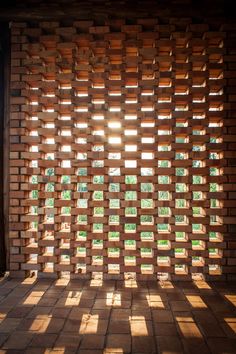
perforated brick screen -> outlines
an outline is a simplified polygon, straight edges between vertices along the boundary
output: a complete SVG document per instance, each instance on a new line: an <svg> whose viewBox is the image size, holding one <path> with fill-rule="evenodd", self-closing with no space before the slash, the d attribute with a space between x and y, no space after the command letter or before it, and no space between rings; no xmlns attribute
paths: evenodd
<svg viewBox="0 0 236 354"><path fill-rule="evenodd" d="M227 210L230 204L224 203L233 184L226 176L233 173L226 159L234 155L226 151L227 143L234 142L226 115L227 109L225 88L227 73L227 52L225 48L226 33L220 26L210 27L207 23L193 24L188 20L183 20L179 29L177 20L161 25L157 19L140 19L130 26L126 20L107 20L104 25L97 25L92 21L74 21L72 25L64 27L58 22L38 22L33 26L26 22L15 22L12 26L12 53L10 155L10 267L12 276L25 275L34 270L41 276L59 276L69 274L73 277L89 277L99 274L105 278L119 278L135 276L139 279L170 277L174 279L189 279L204 275L223 279L225 273L231 273L227 258L234 255L232 238L227 236L234 219Z"/></svg>

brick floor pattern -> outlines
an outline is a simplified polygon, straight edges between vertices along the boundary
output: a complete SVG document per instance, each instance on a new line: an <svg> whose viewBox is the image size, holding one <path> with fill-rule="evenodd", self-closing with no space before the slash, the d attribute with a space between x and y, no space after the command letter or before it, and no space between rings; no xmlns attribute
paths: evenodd
<svg viewBox="0 0 236 354"><path fill-rule="evenodd" d="M152 354L156 353L163 354L235 354L236 342L236 284L216 283L208 283L204 281L194 282L137 282L133 280L124 281L108 281L96 280L86 281L62 279L56 280L29 278L22 281L4 279L0 283L0 353L14 354L18 353L39 354L47 353L112 354L122 353Z"/></svg>

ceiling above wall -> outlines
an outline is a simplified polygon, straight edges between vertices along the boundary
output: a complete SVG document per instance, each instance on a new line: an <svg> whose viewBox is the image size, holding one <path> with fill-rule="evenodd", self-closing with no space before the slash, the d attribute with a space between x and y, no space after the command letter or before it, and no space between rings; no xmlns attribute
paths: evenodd
<svg viewBox="0 0 236 354"><path fill-rule="evenodd" d="M0 20L29 19L35 20L40 19L47 19L54 18L63 19L67 17L84 19L91 18L91 16L99 18L117 18L130 16L132 18L139 16L148 17L149 15L164 16L182 17L184 7L184 16L198 17L207 16L229 16L233 17L235 13L232 0L225 1L221 0L200 0L196 1L192 0L145 0L136 1L130 0L112 0L108 1L102 0L88 0L84 1L76 0L52 0L46 1L32 0L13 1L9 0L0 2Z"/></svg>

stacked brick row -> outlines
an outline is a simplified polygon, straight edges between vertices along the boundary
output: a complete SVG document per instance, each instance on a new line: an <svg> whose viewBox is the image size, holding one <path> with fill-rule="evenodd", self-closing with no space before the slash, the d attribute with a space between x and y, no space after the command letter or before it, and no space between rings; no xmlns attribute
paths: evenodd
<svg viewBox="0 0 236 354"><path fill-rule="evenodd" d="M131 25L123 20L106 20L103 25L88 20L74 21L72 25L64 27L58 22L37 22L34 26L26 22L16 22L12 24L10 163L10 269L12 276L24 276L36 271L39 276L61 276L68 273L71 277L89 278L99 273L105 278L123 279L134 275L137 279L155 279L167 276L174 280L204 277L208 279L224 279L233 272L235 242L233 232L234 216L231 209L235 193L231 192L233 181L234 121L232 115L234 94L226 86L227 80L235 84L230 72L234 54L226 47L230 34L218 25L192 24L190 18L179 21L170 18L168 24L162 24L156 19L138 19Z"/></svg>
<svg viewBox="0 0 236 354"><path fill-rule="evenodd" d="M226 179L223 185L223 188L226 194L224 202L226 213L223 221L225 229L224 239L226 243L226 247L223 253L223 257L225 258L225 263L222 270L228 280L235 280L236 267L236 244L235 240L236 232L235 208L236 204L236 127L236 107L235 103L236 97L236 25L229 22L221 27L221 30L224 31L226 36L225 43L226 50L224 59L225 63L225 78L226 82L225 87L225 105L226 116L224 120L224 124L226 129L225 135L223 137L225 144L225 157L227 161L227 165L224 170L224 172Z"/></svg>

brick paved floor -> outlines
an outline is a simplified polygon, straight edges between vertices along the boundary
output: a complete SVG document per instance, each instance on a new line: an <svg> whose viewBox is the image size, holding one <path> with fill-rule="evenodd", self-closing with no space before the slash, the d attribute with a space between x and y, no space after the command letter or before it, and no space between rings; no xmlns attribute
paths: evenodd
<svg viewBox="0 0 236 354"><path fill-rule="evenodd" d="M179 283L163 282L159 283L147 282L137 283L133 280L125 282L113 281L102 282L101 280L83 281L61 279L56 281L30 278L25 280L9 280L5 279L0 281L0 353L27 353L31 354L40 353L118 354L133 353L142 354L146 353L177 354L185 353L192 354L223 353L236 354L236 284L197 282L193 283L185 282Z"/></svg>

